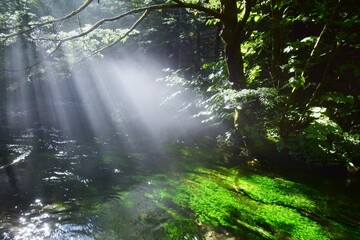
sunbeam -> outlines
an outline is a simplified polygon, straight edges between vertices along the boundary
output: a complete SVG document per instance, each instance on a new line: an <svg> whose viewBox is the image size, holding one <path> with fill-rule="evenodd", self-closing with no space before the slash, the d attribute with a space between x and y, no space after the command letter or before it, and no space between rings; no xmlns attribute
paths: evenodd
<svg viewBox="0 0 360 240"><path fill-rule="evenodd" d="M153 140L161 142L161 139L165 139L167 134L187 131L191 124L187 124L183 121L184 117L180 119L176 119L181 102L189 101L189 99L179 99L175 102L167 103L171 105L161 104L168 95L168 91L164 83L156 80L164 75L159 64L149 58L143 57L139 57L135 59L120 60L108 59L93 62L82 68L74 71L74 84L82 104L85 109L85 113L91 124L92 130L97 134L101 134L106 128L113 127L118 131L128 134L137 134L146 136L150 135ZM189 113L186 117L190 117Z"/></svg>
<svg viewBox="0 0 360 240"><path fill-rule="evenodd" d="M42 74L33 75L28 81L23 82L19 81L12 94L7 101L7 117L13 126L29 126L35 123L42 125L52 125L61 128L65 133L70 135L76 132L76 136L97 137L103 137L111 135L117 132L138 137L151 137L154 141L159 143L171 135L175 136L193 130L198 127L198 121L190 118L191 114L181 110L186 102L191 102L195 96L185 95L180 95L170 101L164 101L175 92L180 92L179 88L171 90L165 82L159 81L165 74L160 63L149 57L138 54L135 56L120 60L113 57L89 61L82 65L75 68L67 75L60 72L56 63L45 61ZM12 49L14 61L18 66L25 65L16 49Z"/></svg>

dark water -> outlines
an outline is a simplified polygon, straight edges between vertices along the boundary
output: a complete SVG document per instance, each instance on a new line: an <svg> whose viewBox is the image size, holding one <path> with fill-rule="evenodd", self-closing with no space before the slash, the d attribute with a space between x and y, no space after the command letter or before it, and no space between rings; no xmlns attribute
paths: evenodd
<svg viewBox="0 0 360 240"><path fill-rule="evenodd" d="M0 239L60 239L165 239L162 227L174 217L162 208L160 203L147 197L145 193L150 192L162 185L161 179L151 178L158 173L170 176L190 172L187 163L178 155L182 145L197 149L199 136L203 139L205 135L192 131L192 135L173 136L168 138L153 138L136 123L129 131L110 131L105 135L96 138L90 134L79 134L75 131L63 131L56 127L37 125L32 127L18 128L1 127L0 135ZM347 208L358 206L359 192L358 184L352 179L337 181L327 180L321 181L313 175L308 176L298 173L287 173L296 179L293 180L311 183L314 188L319 188L328 195L337 194L335 199L346 198L346 202L352 203ZM194 156L192 160L200 166L208 166L219 160L215 157L206 162ZM203 235L194 234L183 239L202 239ZM171 152L174 147L179 149Z"/></svg>
<svg viewBox="0 0 360 240"><path fill-rule="evenodd" d="M174 103L162 104L168 93L160 83L151 81L163 75L156 70L146 71L142 65L153 66L146 60L146 64L119 62L107 62L80 71L79 78L72 81L53 79L47 81L35 80L26 88L15 91L0 107L0 239L159 239L159 229L171 217L154 202L145 197L143 193L157 185L151 178L155 174L176 174L184 170L184 165L175 154L168 151L169 145L175 143L193 146L201 128L198 121L188 120L188 112L184 117L177 112L188 108L186 102L193 98L186 95L186 101L173 97Z"/></svg>
<svg viewBox="0 0 360 240"><path fill-rule="evenodd" d="M166 143L153 141L145 138L135 139L126 134L115 133L105 138L77 139L73 137L64 136L60 130L50 127L38 126L31 128L18 130L2 128L1 132L0 203L0 239L117 239L120 231L125 239L142 239L141 234L146 234L148 239L153 239L149 233L156 230L169 216L161 211L155 204L144 197L142 193L144 189L152 187L152 183L146 178L156 173L176 171L181 171L181 164L176 161L176 157L165 151ZM152 222L144 223L135 219L148 212L158 215ZM133 208L124 208L126 203L121 200L122 193L132 199Z"/></svg>

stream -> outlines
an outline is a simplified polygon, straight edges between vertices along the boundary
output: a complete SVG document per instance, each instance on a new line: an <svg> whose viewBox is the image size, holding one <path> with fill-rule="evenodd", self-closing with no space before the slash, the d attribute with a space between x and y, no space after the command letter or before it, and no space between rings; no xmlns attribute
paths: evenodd
<svg viewBox="0 0 360 240"><path fill-rule="evenodd" d="M153 201L144 196L145 190L154 188L151 176L158 174L177 174L185 169L180 160L169 150L169 144L186 144L184 140L174 139L168 142L159 142L139 137L135 139L127 134L117 133L102 139L96 137L89 139L64 136L61 130L47 126L36 126L32 128L16 129L2 128L0 133L1 137L0 194L0 239L111 239L113 234L117 240L120 233L123 239L154 239L158 239L156 232L171 217L165 212ZM126 203L121 196L125 194L131 198L132 207L126 208ZM148 218L151 214L156 215L145 222L140 218ZM197 147L194 142L190 141L190 145Z"/></svg>
<svg viewBox="0 0 360 240"><path fill-rule="evenodd" d="M99 229L93 224L95 217L90 210L95 206L111 199L116 199L117 189L129 189L140 183L135 177L141 174L149 174L153 165L144 163L157 155L149 150L128 149L118 143L79 143L75 140L67 138L61 135L60 131L52 128L40 127L8 134L10 141L6 144L1 146L1 156L8 159L8 163L3 165L0 169L1 179L1 232L4 239L69 239L73 237L84 239L92 239L92 235Z"/></svg>
<svg viewBox="0 0 360 240"><path fill-rule="evenodd" d="M47 126L38 126L31 128L17 129L2 128L0 180L0 239L153 239L295 239L284 235L278 235L284 231L293 231L275 222L268 228L262 223L257 228L237 219L237 228L227 227L227 221L220 212L230 206L245 214L247 210L244 206L251 207L255 202L256 208L252 207L254 221L258 218L264 221L262 213L258 216L259 206L287 207L292 215L295 206L301 214L323 226L329 233L319 239L356 239L359 235L359 213L353 209L359 209L358 196L353 188L352 193L344 187L335 189L327 183L312 180L315 184L310 188L304 185L262 172L247 172L238 168L237 175L243 174L236 180L230 180L229 186L235 186L232 191L226 192L230 187L222 189L228 178L233 174L231 168L216 168L223 162L222 153L214 150L210 137L186 137L159 142L115 132L106 138L78 139L64 135L61 130ZM168 200L178 195L177 185L181 178L188 175L189 184L200 184L196 191L202 190L189 201L189 209L185 209L181 204L181 194L173 201ZM204 216L197 209L198 204L206 207L207 203L211 207ZM282 191L290 191L290 200L300 204L288 203ZM218 193L220 199L219 206L210 205ZM212 184L218 184L215 188L216 193L201 192L213 189ZM228 199L224 195L234 194L235 190L237 198L232 202L235 195ZM221 218L225 219L220 229L218 223L208 224L214 221L222 222ZM283 200L277 200L276 192L282 195ZM232 217L247 217L234 212ZM274 213L273 220L283 218ZM241 201L245 205L237 207L237 201ZM314 238L298 237L297 239L316 239ZM205 198L198 198L201 194L205 194ZM194 210L198 219L194 220ZM209 217L213 219L207 223ZM258 187L261 193L257 193ZM263 200L261 194L265 194Z"/></svg>

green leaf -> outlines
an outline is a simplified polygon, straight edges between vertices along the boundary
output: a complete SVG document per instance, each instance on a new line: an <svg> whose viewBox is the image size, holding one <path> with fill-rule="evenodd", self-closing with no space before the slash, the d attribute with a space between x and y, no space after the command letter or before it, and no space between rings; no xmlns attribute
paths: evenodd
<svg viewBox="0 0 360 240"><path fill-rule="evenodd" d="M321 96L321 100L325 101L334 102L340 104L354 104L354 97L350 95L345 96L344 94L337 92L329 92Z"/></svg>
<svg viewBox="0 0 360 240"><path fill-rule="evenodd" d="M304 43L309 44L315 43L317 39L318 38L314 36L311 36L303 38L300 42Z"/></svg>
<svg viewBox="0 0 360 240"><path fill-rule="evenodd" d="M291 77L289 80L289 82L290 86L294 89L292 90L303 87L305 84L305 78L302 76L294 76L296 77Z"/></svg>

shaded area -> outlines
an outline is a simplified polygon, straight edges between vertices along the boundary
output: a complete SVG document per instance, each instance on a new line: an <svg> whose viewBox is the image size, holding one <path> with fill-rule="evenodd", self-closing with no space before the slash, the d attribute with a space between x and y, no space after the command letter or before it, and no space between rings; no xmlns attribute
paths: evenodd
<svg viewBox="0 0 360 240"><path fill-rule="evenodd" d="M0 165L0 169L6 172L6 179L9 184L10 185L8 185L10 189L5 189L5 191L4 192L15 199L17 199L19 195L19 189L17 184L17 180L16 173L13 168L11 160L11 152L8 146L9 142L10 142L9 135L5 133L0 132ZM22 157L21 155L16 159L21 159L24 155Z"/></svg>

